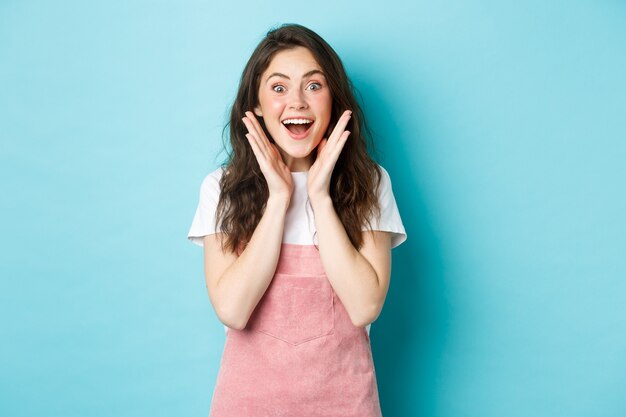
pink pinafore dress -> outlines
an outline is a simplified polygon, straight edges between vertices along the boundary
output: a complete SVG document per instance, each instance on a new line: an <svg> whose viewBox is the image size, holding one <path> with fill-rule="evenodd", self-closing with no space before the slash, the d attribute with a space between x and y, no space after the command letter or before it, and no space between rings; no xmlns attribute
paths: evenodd
<svg viewBox="0 0 626 417"><path fill-rule="evenodd" d="M315 246L282 243L280 256L274 277L243 330L228 329L219 371L211 405L210 417L372 417L381 416L377 385L369 337L365 329L353 325L344 307L334 291L324 271L319 253Z"/></svg>

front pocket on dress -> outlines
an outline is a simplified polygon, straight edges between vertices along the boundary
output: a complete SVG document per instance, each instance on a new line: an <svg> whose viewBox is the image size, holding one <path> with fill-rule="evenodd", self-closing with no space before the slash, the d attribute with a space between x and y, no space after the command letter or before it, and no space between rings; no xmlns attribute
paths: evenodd
<svg viewBox="0 0 626 417"><path fill-rule="evenodd" d="M298 345L317 338L332 334L334 329L334 308L332 287L325 276L298 277L281 274L276 274L250 319L249 328L255 330L294 345Z"/></svg>

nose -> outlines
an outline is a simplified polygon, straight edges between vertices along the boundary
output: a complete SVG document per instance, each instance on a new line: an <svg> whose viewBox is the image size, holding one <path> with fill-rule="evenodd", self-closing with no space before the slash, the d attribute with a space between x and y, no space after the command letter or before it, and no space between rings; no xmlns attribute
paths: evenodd
<svg viewBox="0 0 626 417"><path fill-rule="evenodd" d="M308 106L302 91L298 89L294 89L292 95L290 98L290 108L298 110L302 109L306 109Z"/></svg>

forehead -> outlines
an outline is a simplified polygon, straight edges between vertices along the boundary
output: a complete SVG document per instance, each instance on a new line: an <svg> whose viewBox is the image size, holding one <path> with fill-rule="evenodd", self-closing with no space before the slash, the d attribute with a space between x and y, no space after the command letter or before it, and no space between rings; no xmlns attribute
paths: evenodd
<svg viewBox="0 0 626 417"><path fill-rule="evenodd" d="M313 69L323 70L311 52L305 47L299 46L291 49L282 50L276 53L271 60L268 67L264 72L264 76L274 72L280 72L290 76L299 76Z"/></svg>

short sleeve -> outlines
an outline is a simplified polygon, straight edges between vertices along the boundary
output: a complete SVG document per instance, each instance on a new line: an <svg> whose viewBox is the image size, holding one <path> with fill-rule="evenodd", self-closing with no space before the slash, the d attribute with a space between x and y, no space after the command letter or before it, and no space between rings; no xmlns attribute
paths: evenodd
<svg viewBox="0 0 626 417"><path fill-rule="evenodd" d="M393 191L390 177L386 169L379 165L382 174L381 181L378 191L378 198L380 205L381 212L380 221L374 214L370 220L372 230L386 231L391 232L391 248L397 247L407 239L407 235L398 209ZM362 230L368 230L367 223Z"/></svg>
<svg viewBox="0 0 626 417"><path fill-rule="evenodd" d="M195 214L190 228L188 232L188 239L193 243L199 246L203 247L203 238L204 236L216 233L215 224L215 218L216 210L220 195L220 181L222 169L221 167L206 176L202 181L199 194L199 199Z"/></svg>

